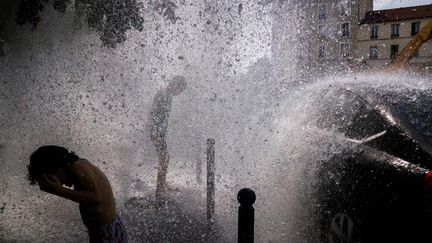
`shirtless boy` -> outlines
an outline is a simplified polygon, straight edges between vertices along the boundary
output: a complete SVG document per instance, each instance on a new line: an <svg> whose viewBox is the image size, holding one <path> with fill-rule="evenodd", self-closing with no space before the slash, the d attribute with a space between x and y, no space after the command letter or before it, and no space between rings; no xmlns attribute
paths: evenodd
<svg viewBox="0 0 432 243"><path fill-rule="evenodd" d="M167 187L166 182L166 178L169 162L169 156L166 137L168 126L168 121L171 109L173 96L177 96L186 89L187 83L184 77L179 75L174 77L167 87L162 89L157 92L154 98L152 107L149 116L149 123L148 123L152 140L156 148L159 157L156 190L156 198L158 202L162 202L166 197L166 191Z"/></svg>
<svg viewBox="0 0 432 243"><path fill-rule="evenodd" d="M112 190L108 180L101 170L86 160L79 157L73 153L62 147L51 145L41 147L34 152L30 157L30 164L28 165L29 179L31 184L38 184L41 190L73 201L79 203L79 207L82 220L88 229L89 239L90 243L103 242L127 242L127 237L125 228L116 212L115 204ZM73 189L66 188L73 186Z"/></svg>

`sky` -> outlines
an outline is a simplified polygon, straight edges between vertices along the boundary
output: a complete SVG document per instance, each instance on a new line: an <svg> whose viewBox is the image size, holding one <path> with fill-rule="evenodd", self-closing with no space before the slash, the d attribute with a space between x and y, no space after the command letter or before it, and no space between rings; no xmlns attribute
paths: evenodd
<svg viewBox="0 0 432 243"><path fill-rule="evenodd" d="M421 5L432 4L432 0L374 0L374 10L378 10L387 9L404 7Z"/></svg>

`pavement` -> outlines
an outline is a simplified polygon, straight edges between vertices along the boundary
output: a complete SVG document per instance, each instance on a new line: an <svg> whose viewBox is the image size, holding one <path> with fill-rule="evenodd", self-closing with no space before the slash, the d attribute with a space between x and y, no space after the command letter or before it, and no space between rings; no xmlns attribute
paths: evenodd
<svg viewBox="0 0 432 243"><path fill-rule="evenodd" d="M184 242L229 242L223 236L221 226L218 222L208 223L206 212L206 200L202 197L200 192L189 188L183 188L170 192L168 197L164 203L157 203L153 195L149 194L142 197L134 197L126 201L124 209L121 213L121 217L127 227L129 242L162 242L166 243L173 242L179 243Z"/></svg>

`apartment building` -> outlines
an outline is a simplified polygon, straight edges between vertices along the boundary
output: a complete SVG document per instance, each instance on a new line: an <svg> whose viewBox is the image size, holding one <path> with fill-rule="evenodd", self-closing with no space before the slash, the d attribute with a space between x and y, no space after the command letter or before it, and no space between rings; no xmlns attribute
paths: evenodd
<svg viewBox="0 0 432 243"><path fill-rule="evenodd" d="M315 44L316 55L318 63L339 63L354 56L357 46L358 26L360 21L367 12L372 10L373 5L373 1L351 0L319 0L316 6L314 13L316 31L316 35L312 37Z"/></svg>
<svg viewBox="0 0 432 243"><path fill-rule="evenodd" d="M359 27L358 36L358 44L357 57L365 60L368 66L378 67L386 65L390 63L408 43L421 29L425 24L432 20L432 4L428 5L394 9L367 12ZM432 41L427 41L421 48L410 62L410 66L417 69L432 69Z"/></svg>

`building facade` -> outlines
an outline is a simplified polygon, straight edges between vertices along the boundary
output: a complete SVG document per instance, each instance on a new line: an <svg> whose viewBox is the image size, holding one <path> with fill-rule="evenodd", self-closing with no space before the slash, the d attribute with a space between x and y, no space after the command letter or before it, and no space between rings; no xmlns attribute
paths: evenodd
<svg viewBox="0 0 432 243"><path fill-rule="evenodd" d="M428 5L404 8L375 11L368 12L359 27L358 36L358 44L357 57L365 60L368 66L378 67L390 64L392 61L409 42L423 27L427 23L432 20L432 4ZM423 44L423 45L410 62L410 66L415 69L419 69L432 70L432 40Z"/></svg>
<svg viewBox="0 0 432 243"><path fill-rule="evenodd" d="M427 23L432 20L432 4L428 5L395 9L373 11L373 0L320 0L312 1L307 11L306 17L312 19L309 36L309 43L311 54L309 60L310 64L317 73L332 72L349 68L377 67L388 65L423 27ZM432 41L427 41L410 62L410 67L414 69L432 71Z"/></svg>
<svg viewBox="0 0 432 243"><path fill-rule="evenodd" d="M311 41L310 45L312 50L316 50L311 62L319 72L324 71L334 71L334 69L342 69L356 56L357 44L357 39L359 28L359 23L368 11L372 11L373 5L373 1L355 0L320 0L310 9L311 17L314 19L312 28L316 30L311 35Z"/></svg>

